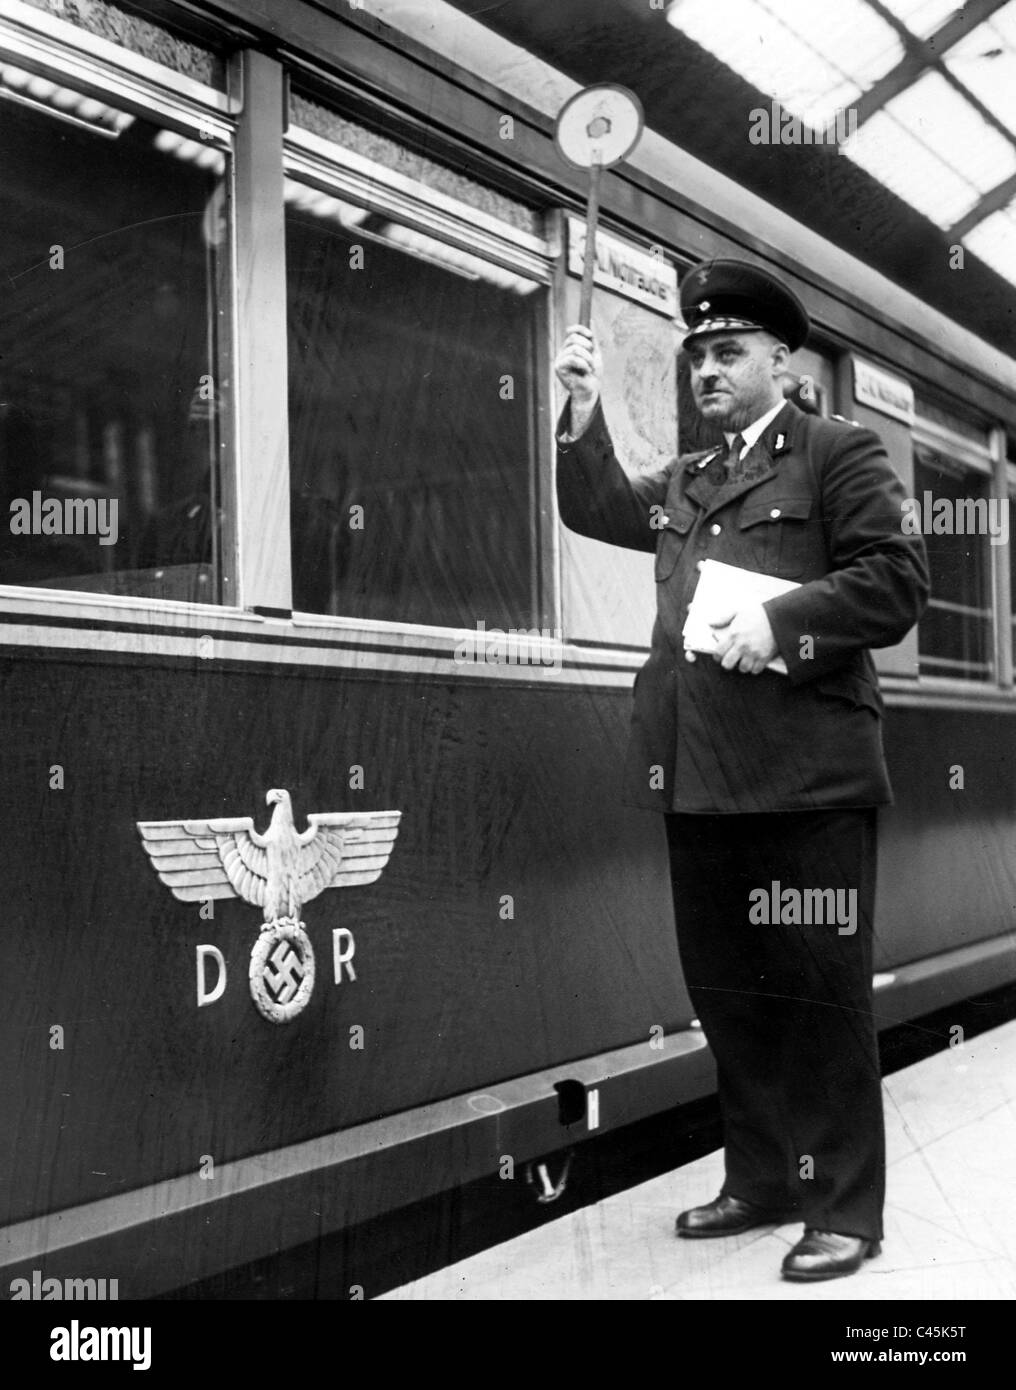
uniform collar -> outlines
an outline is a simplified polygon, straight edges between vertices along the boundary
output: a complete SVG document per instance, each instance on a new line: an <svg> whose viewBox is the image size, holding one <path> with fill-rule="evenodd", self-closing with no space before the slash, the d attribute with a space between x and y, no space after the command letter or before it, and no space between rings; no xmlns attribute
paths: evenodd
<svg viewBox="0 0 1016 1390"><path fill-rule="evenodd" d="M684 496L704 509L705 517L728 505L739 497L777 474L780 457L792 449L795 435L804 416L792 402L786 401L774 412L769 412L757 423L761 424L761 433L752 449L767 466L738 482L725 484L718 494L715 485L709 482L704 472L709 463L722 451L722 447L691 458L686 466L686 472L691 475L684 488Z"/></svg>
<svg viewBox="0 0 1016 1390"><path fill-rule="evenodd" d="M803 413L789 400L785 400L750 425L742 434L745 438L754 431L756 437L748 443L741 456L762 439L773 459L777 458L790 448L799 420L804 418ZM723 452L723 446L716 447L686 456L682 460L686 472L694 477L701 474L710 462Z"/></svg>
<svg viewBox="0 0 1016 1390"><path fill-rule="evenodd" d="M787 402L781 400L768 411L739 432L744 442L745 447L741 451L742 458L746 451L753 447L766 428L782 411ZM736 436L736 432L724 433L728 449Z"/></svg>
<svg viewBox="0 0 1016 1390"><path fill-rule="evenodd" d="M748 426L748 430L759 429L755 444L760 438L774 460L791 448L799 423L806 416L790 399L778 405ZM714 445L712 449L704 449L682 456L680 461L685 472L696 478L724 451L724 445Z"/></svg>

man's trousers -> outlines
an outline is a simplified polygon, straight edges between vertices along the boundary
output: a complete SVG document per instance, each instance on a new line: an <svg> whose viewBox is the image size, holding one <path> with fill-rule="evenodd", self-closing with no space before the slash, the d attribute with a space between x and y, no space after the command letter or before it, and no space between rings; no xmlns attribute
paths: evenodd
<svg viewBox="0 0 1016 1390"><path fill-rule="evenodd" d="M737 815L667 814L666 819L679 950L690 997L716 1060L725 1145L725 1193L789 1215L816 1229L881 1239L885 1162L880 1073L872 1001L872 944L876 867L876 810L835 810Z"/></svg>

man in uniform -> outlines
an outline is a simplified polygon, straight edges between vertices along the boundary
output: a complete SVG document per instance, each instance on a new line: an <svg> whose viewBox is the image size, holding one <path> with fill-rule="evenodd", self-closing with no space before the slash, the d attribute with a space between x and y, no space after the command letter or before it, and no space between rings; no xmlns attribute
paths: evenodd
<svg viewBox="0 0 1016 1390"><path fill-rule="evenodd" d="M700 415L722 428L727 446L678 459L658 473L630 480L616 460L599 399L600 356L590 329L571 327L554 366L570 397L559 426L557 487L562 519L573 531L655 554L658 611L649 658L636 680L624 799L665 813L678 941L687 988L716 1060L725 1145L725 1181L718 1199L677 1217L680 1237L720 1237L787 1220L804 1221L804 1236L783 1262L784 1277L805 1281L849 1274L881 1249L885 1165L880 1073L872 1007L872 929L876 860L876 807L892 800L880 738L882 705L869 648L896 644L920 617L930 589L923 541L902 531L904 489L874 432L801 412L781 391L791 352L805 342L810 322L798 298L773 275L748 263L717 259L690 271L680 287L692 392ZM705 558L794 582L781 596L715 615L716 648L710 656L684 650L682 630Z"/></svg>

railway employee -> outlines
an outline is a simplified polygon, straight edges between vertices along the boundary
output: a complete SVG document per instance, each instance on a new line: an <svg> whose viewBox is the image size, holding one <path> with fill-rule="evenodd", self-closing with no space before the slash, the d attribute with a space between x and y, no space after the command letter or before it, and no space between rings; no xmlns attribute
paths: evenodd
<svg viewBox="0 0 1016 1390"><path fill-rule="evenodd" d="M627 803L664 812L680 955L689 993L716 1060L725 1145L725 1181L717 1199L679 1215L676 1230L682 1237L723 1237L769 1223L804 1221L803 1237L783 1261L785 1278L815 1281L852 1273L881 1248L885 1166L880 1074L872 1005L872 929L876 860L876 808L892 800L880 738L881 700L869 648L896 644L919 618L930 590L923 540L901 531L903 488L874 432L806 414L782 396L789 355L806 340L810 321L797 297L775 277L747 263L715 259L688 273L680 289L693 398L702 417L722 427L727 446L677 459L660 472L630 480L616 460L599 398L601 358L590 330L570 328L554 367L570 398L559 423L557 488L562 519L573 531L654 554L658 612L648 661L637 677L625 778ZM792 580L800 586L767 602L746 601L715 624L718 644L712 656L683 651L682 627L705 558ZM777 654L786 664L786 675L768 667ZM801 903L839 909L803 913Z"/></svg>

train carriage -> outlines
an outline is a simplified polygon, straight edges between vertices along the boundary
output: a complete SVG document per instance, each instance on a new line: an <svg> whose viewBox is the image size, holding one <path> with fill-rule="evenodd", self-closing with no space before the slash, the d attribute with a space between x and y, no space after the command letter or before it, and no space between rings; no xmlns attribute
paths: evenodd
<svg viewBox="0 0 1016 1390"><path fill-rule="evenodd" d="M0 1248L5 1277L118 1278L120 1298L158 1295L334 1233L484 1175L520 1173L527 1162L711 1092L713 1065L681 984L661 822L619 804L631 684L646 654L652 620L652 560L568 533L554 502L554 346L576 314L584 234L582 176L556 157L553 115L578 84L446 3L118 3L5 0L0 9L1 200L7 304L0 355L0 463L9 522L0 536L5 904ZM1014 359L650 129L630 162L605 176L593 319L607 356L607 414L628 469L648 472L699 441L678 362L677 284L704 255L746 255L778 269L805 302L816 329L788 387L808 408L853 419L878 431L911 496L1007 505L1016 485ZM876 1001L884 1027L1014 979L1013 567L1007 533L928 534L934 591L927 617L898 647L877 653L895 805L882 813Z"/></svg>

